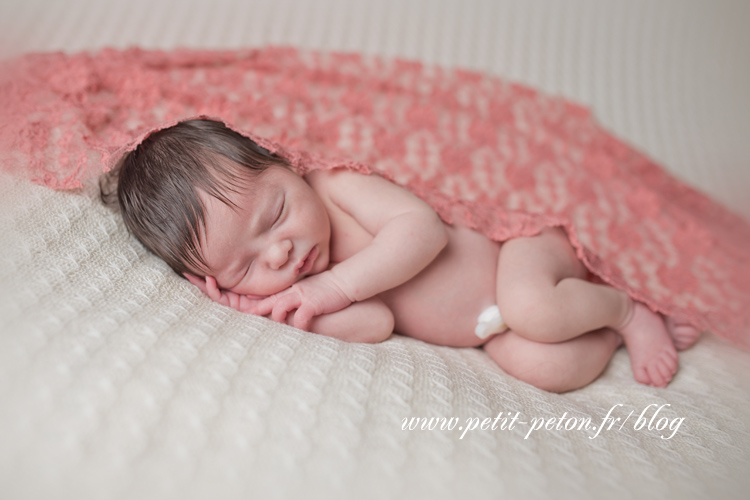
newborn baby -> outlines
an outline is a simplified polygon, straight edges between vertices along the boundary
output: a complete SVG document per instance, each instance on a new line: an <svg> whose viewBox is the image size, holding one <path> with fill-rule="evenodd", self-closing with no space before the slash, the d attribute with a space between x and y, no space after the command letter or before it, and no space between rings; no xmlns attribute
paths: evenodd
<svg viewBox="0 0 750 500"><path fill-rule="evenodd" d="M658 315L620 290L596 281L578 259L563 229L550 226L535 237L521 237L498 243L466 227L445 224L429 205L408 191L382 177L342 169L316 170L300 177L285 160L217 121L189 120L151 134L119 165L117 194L125 224L141 242L212 299L241 311L263 315L308 331L354 342L381 342L395 332L436 344L450 346L480 346L507 373L544 390L562 392L583 387L597 378L621 344L627 345L635 379L641 383L664 388L678 369L678 350L690 348L700 333L695 327Z"/></svg>

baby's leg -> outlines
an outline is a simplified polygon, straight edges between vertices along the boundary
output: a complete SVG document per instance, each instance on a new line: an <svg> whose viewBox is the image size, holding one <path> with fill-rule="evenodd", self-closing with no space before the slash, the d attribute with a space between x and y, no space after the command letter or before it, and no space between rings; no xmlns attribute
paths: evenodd
<svg viewBox="0 0 750 500"><path fill-rule="evenodd" d="M635 378L639 382L651 385L666 386L677 368L677 356L673 342L660 317L638 302L636 307L627 294L607 285L595 284L585 280L587 271L577 257L564 232L558 228L548 228L535 237L513 239L504 243L499 256L497 282L497 305L507 325L521 336L540 342L561 342L604 327L610 327L622 335L629 352Z"/></svg>
<svg viewBox="0 0 750 500"><path fill-rule="evenodd" d="M622 337L610 329L600 329L561 343L542 343L526 339L511 330L496 336L484 345L484 349L495 362L507 373L540 389L559 393L577 389L586 386L598 377L607 365L617 347L622 344Z"/></svg>
<svg viewBox="0 0 750 500"><path fill-rule="evenodd" d="M563 230L559 228L547 228L536 236L511 239L502 245L499 256L496 283L496 300L500 312L507 325L521 336L540 342L561 342L599 328L621 325L629 315L629 297L625 293L606 285L599 285L586 281L588 271L576 255Z"/></svg>

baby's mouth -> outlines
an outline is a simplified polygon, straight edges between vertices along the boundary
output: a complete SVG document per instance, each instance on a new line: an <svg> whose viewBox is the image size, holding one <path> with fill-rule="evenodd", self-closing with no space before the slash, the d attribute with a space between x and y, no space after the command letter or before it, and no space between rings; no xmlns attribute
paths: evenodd
<svg viewBox="0 0 750 500"><path fill-rule="evenodd" d="M319 252L316 244L309 252L298 266L297 271L297 275L303 274L311 270Z"/></svg>

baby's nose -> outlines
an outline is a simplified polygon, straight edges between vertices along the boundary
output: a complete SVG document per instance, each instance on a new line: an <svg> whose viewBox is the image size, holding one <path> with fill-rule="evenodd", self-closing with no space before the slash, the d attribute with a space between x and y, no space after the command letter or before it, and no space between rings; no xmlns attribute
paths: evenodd
<svg viewBox="0 0 750 500"><path fill-rule="evenodd" d="M293 246L291 240L285 239L273 245L270 250L269 255L269 265L273 270L277 270L284 266L289 259L290 252Z"/></svg>

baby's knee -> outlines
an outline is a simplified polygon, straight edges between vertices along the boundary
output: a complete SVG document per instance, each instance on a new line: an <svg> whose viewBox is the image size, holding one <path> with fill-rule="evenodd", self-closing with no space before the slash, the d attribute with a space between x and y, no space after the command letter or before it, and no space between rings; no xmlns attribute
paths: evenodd
<svg viewBox="0 0 750 500"><path fill-rule="evenodd" d="M525 338L539 342L555 341L559 330L559 322L555 315L554 307L549 307L553 303L551 295L542 287L520 287L506 297L498 297L498 307L505 323L514 331Z"/></svg>

